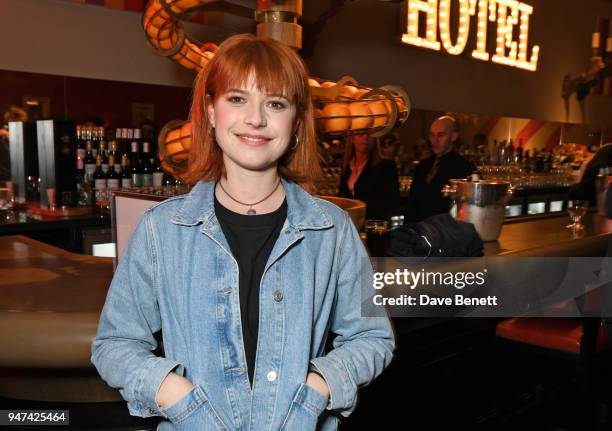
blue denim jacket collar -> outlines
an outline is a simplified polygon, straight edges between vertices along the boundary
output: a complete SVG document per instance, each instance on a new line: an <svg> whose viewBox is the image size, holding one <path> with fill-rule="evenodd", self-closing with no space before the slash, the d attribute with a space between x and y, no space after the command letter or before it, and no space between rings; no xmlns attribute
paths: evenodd
<svg viewBox="0 0 612 431"><path fill-rule="evenodd" d="M298 230L313 230L326 229L332 227L333 223L330 216L313 197L296 184L282 179L282 183L285 190L288 208L287 219L289 225ZM182 204L171 219L173 223L188 226L194 226L202 223L202 230L212 230L217 224L214 208L214 182L199 181L185 197Z"/></svg>

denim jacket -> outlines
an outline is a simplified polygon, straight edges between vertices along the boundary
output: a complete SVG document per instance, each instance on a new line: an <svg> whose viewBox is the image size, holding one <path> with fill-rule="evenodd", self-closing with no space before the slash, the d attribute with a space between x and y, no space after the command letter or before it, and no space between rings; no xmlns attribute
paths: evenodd
<svg viewBox="0 0 612 431"><path fill-rule="evenodd" d="M249 382L243 345L238 288L238 267L214 213L214 183L199 182L188 195L173 198L156 205L145 213L133 234L112 281L92 348L92 361L105 381L120 391L133 416L163 416L157 430L245 430L337 430L338 415L349 416L356 406L358 388L370 383L391 361L394 348L394 336L388 317L361 317L362 287L360 277L371 274L372 269L358 234L348 214L329 202L315 198L293 183L283 181L288 207L287 219L265 267L260 286L260 316L256 363L252 387ZM165 376L173 370L191 381L195 385L184 397L168 408L158 407L156 394ZM322 374L330 389L329 400L305 383L308 370ZM153 354L157 344L154 334L162 329L164 357ZM336 334L331 351L325 352L326 340L330 331Z"/></svg>

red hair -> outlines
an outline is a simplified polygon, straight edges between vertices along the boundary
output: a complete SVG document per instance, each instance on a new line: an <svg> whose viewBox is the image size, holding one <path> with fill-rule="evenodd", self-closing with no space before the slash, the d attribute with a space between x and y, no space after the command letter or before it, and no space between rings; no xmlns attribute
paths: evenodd
<svg viewBox="0 0 612 431"><path fill-rule="evenodd" d="M194 184L200 180L217 181L224 173L222 152L215 140L206 107L231 88L240 88L248 83L249 77L253 77L258 90L268 94L280 94L296 105L296 132L299 142L295 148L291 146L278 162L278 173L284 179L296 182L309 190L313 190L313 183L320 173L319 155L317 149L313 110L306 68L302 60L291 48L271 38L258 37L248 34L231 36L219 46L213 58L199 73L196 79L190 115L192 131L192 143L190 151L190 163L183 177L187 183Z"/></svg>

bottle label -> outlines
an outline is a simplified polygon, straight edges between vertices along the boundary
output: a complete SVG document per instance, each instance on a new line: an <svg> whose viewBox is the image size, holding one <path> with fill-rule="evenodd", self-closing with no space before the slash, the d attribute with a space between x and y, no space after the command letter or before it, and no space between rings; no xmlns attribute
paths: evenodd
<svg viewBox="0 0 612 431"><path fill-rule="evenodd" d="M94 164L85 164L85 174L90 178L92 177L96 170L96 165Z"/></svg>
<svg viewBox="0 0 612 431"><path fill-rule="evenodd" d="M121 187L124 189L128 189L132 188L132 179L130 178L122 178L121 183Z"/></svg>
<svg viewBox="0 0 612 431"><path fill-rule="evenodd" d="M95 179L94 185L95 189L95 199L96 205L100 206L105 204L108 200L107 192L106 188L107 184L107 179Z"/></svg>
<svg viewBox="0 0 612 431"><path fill-rule="evenodd" d="M106 163L104 163L100 166L102 167L102 171L106 174L108 174L109 169L109 165Z"/></svg>
<svg viewBox="0 0 612 431"><path fill-rule="evenodd" d="M122 169L120 164L115 164L114 167L115 172L119 175L121 174Z"/></svg>
<svg viewBox="0 0 612 431"><path fill-rule="evenodd" d="M142 187L142 174L132 174L132 183L134 187Z"/></svg>
<svg viewBox="0 0 612 431"><path fill-rule="evenodd" d="M110 177L107 181L107 186L109 190L116 190L120 189L120 180L116 178L112 178L111 180Z"/></svg>
<svg viewBox="0 0 612 431"><path fill-rule="evenodd" d="M156 188L162 188L163 178L164 173L162 172L154 172L153 175L153 186Z"/></svg>
<svg viewBox="0 0 612 431"><path fill-rule="evenodd" d="M83 170L84 168L84 160L86 153L85 149L77 148L76 155L77 153L77 169L79 170Z"/></svg>
<svg viewBox="0 0 612 431"><path fill-rule="evenodd" d="M142 182L141 186L144 187L151 187L152 185L152 175L150 174L142 174L141 176Z"/></svg>

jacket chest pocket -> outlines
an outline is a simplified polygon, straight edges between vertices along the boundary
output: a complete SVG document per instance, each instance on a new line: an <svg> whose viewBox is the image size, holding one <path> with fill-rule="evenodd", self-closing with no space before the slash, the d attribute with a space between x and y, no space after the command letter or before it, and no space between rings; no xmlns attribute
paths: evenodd
<svg viewBox="0 0 612 431"><path fill-rule="evenodd" d="M311 387L303 383L299 388L292 402L288 413L281 427L281 431L315 431L319 417L328 403L328 399Z"/></svg>

